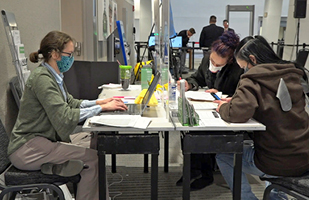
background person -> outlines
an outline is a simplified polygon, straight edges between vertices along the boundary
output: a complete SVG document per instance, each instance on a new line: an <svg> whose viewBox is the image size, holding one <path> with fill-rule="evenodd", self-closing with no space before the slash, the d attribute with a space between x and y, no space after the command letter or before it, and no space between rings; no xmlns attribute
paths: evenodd
<svg viewBox="0 0 309 200"><path fill-rule="evenodd" d="M185 86L186 84L186 90L197 90L201 87L209 86L207 92L216 92L221 91L225 94L232 96L234 93L241 75L243 74L243 70L239 67L234 58L234 52L239 42L239 37L235 34L231 32L226 32L216 41L212 45L210 54L205 55L200 66L196 72L186 79ZM213 154L191 154L191 180L195 180L190 185L191 190L198 190L212 184L214 180L213 176L214 156ZM175 184L179 186L182 185L182 176ZM195 134L192 130L189 134ZM178 85L180 84L178 80Z"/></svg>
<svg viewBox="0 0 309 200"><path fill-rule="evenodd" d="M223 34L224 30L223 28L216 25L217 18L215 17L217 16L211 15L209 21L209 25L204 27L203 28L200 34L199 42L200 48L206 47L210 48L213 42L216 40ZM206 54L208 50L203 50L204 55Z"/></svg>
<svg viewBox="0 0 309 200"><path fill-rule="evenodd" d="M33 70L25 85L25 87L20 104L20 108L16 122L11 134L8 149L8 153L11 163L20 170L39 170L42 164L49 163L60 164L72 159L82 160L89 168L81 170L81 179L78 184L76 200L83 200L89 199L98 200L98 158L96 150L68 144L71 141L69 137L79 122L84 120L89 117L96 115L102 111L115 110L126 110L127 108L122 101L112 99L98 100L91 101L74 99L67 91L63 81L63 73L69 70L74 61L74 46L73 39L68 35L62 32L56 31L50 32L42 39L39 50L30 54L30 61L35 63L42 59L43 61L37 68Z"/></svg>
<svg viewBox="0 0 309 200"><path fill-rule="evenodd" d="M182 47L186 48L190 38L191 37L196 33L194 28L190 28L189 30L183 30L178 33L177 36L181 36L182 38ZM188 73L188 69L185 67L186 55L190 50L191 49L181 49L180 54L180 70L181 70L183 74Z"/></svg>
<svg viewBox="0 0 309 200"><path fill-rule="evenodd" d="M229 23L227 19L226 19L222 21L224 22L223 23L224 31L231 31L235 33L234 29L230 28L229 27Z"/></svg>
<svg viewBox="0 0 309 200"><path fill-rule="evenodd" d="M253 132L252 137L253 145L244 145L243 154L241 195L242 199L249 200L255 200L257 199L251 190L251 187L247 179L246 174L252 174L261 177L294 176L300 176L309 170L309 117L305 109L305 96L301 82L303 78L307 83L307 78L303 69L293 62L282 60L272 49L265 39L261 36L254 37L248 36L249 40L238 47L235 52L235 56L240 67L245 69L246 73L242 76L233 98L223 99L219 103L217 110L220 114L221 118L228 122L245 122L252 118L266 126L266 131ZM216 159L222 174L232 191L233 187L233 154L222 154L217 154ZM271 199L287 199L287 196L283 193L272 190Z"/></svg>

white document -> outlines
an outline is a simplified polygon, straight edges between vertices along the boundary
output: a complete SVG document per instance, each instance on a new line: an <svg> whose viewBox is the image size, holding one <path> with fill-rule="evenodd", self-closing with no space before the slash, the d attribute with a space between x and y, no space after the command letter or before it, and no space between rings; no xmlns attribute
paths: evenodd
<svg viewBox="0 0 309 200"><path fill-rule="evenodd" d="M195 110L213 110L217 108L217 104L208 102L202 102L204 103L198 102L190 102L193 106Z"/></svg>
<svg viewBox="0 0 309 200"><path fill-rule="evenodd" d="M211 110L196 110L196 112L199 116L200 120L200 126L215 127L226 127L227 125L221 118L219 114L215 111Z"/></svg>
<svg viewBox="0 0 309 200"><path fill-rule="evenodd" d="M90 118L90 123L96 124L107 125L105 126L124 127L130 127L142 129L146 129L152 120L149 118L142 117L139 115L101 115L99 116L95 116Z"/></svg>
<svg viewBox="0 0 309 200"><path fill-rule="evenodd" d="M188 91L186 92L185 93L186 97L193 100L211 101L214 101L215 100L213 96L208 92L201 91L203 92L195 91ZM221 99L222 93L222 92L218 92L216 93Z"/></svg>

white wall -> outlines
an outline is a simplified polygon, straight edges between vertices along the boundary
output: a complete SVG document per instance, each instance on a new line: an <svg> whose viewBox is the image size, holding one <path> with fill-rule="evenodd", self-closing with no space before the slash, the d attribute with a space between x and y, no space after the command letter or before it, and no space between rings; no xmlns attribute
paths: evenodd
<svg viewBox="0 0 309 200"><path fill-rule="evenodd" d="M51 30L60 30L60 0L33 0L29 1L11 0L1 0L0 8L14 13L20 31L22 43L24 43L25 49L25 53L27 57L32 52L38 50L41 39ZM0 117L8 132L10 132L16 118L17 113L17 109L11 93L9 89L9 80L16 75L15 67L12 63L12 59L5 32L2 19L0 21L0 72ZM37 65L28 61L28 65L30 70L34 69Z"/></svg>

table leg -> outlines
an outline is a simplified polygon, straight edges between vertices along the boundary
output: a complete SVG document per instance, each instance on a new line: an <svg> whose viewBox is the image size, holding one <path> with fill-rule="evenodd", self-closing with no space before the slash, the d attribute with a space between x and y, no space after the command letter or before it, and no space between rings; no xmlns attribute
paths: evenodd
<svg viewBox="0 0 309 200"><path fill-rule="evenodd" d="M242 154L234 154L234 167L233 190L233 200L240 200L241 198L241 185L242 167Z"/></svg>
<svg viewBox="0 0 309 200"><path fill-rule="evenodd" d="M151 200L158 200L158 155L160 154L152 154L151 159L152 157L151 166Z"/></svg>
<svg viewBox="0 0 309 200"><path fill-rule="evenodd" d="M112 168L112 173L116 173L116 154L112 154L111 156Z"/></svg>
<svg viewBox="0 0 309 200"><path fill-rule="evenodd" d="M98 160L99 174L99 192L99 199L102 200L106 200L106 190L107 184L106 167L106 163L105 159L106 159L105 153L103 154L98 156ZM82 187L84 187L83 185Z"/></svg>
<svg viewBox="0 0 309 200"><path fill-rule="evenodd" d="M190 168L191 168L190 164L191 154L184 154L183 157L183 200L190 200Z"/></svg>
<svg viewBox="0 0 309 200"><path fill-rule="evenodd" d="M169 162L169 131L164 131L164 172L168 172L169 168L168 164Z"/></svg>
<svg viewBox="0 0 309 200"><path fill-rule="evenodd" d="M148 161L149 163L148 158L148 154L144 154L144 173L148 173L149 172L148 167ZM145 131L144 134L149 134L149 132L147 131Z"/></svg>
<svg viewBox="0 0 309 200"><path fill-rule="evenodd" d="M193 49L192 47L192 69L190 70L194 70L194 50L195 42L193 42L192 45Z"/></svg>

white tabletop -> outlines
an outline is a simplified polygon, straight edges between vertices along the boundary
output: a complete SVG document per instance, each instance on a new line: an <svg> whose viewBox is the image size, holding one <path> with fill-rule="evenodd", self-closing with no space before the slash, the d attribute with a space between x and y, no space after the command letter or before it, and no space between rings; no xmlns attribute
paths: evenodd
<svg viewBox="0 0 309 200"><path fill-rule="evenodd" d="M100 125L94 125L89 123L89 119L87 119L83 126L83 131L121 131L136 132L151 131L149 132L156 131L171 131L175 130L175 128L164 108L163 103L158 102L160 103L156 106L153 106L147 107L143 114L143 117L148 117L152 119L152 120L147 129L127 128L115 127ZM137 97L141 91L141 86L139 85L130 85L128 90L124 90L120 88L112 89L110 89L104 88L98 97L103 99L106 98L115 97L113 96Z"/></svg>

